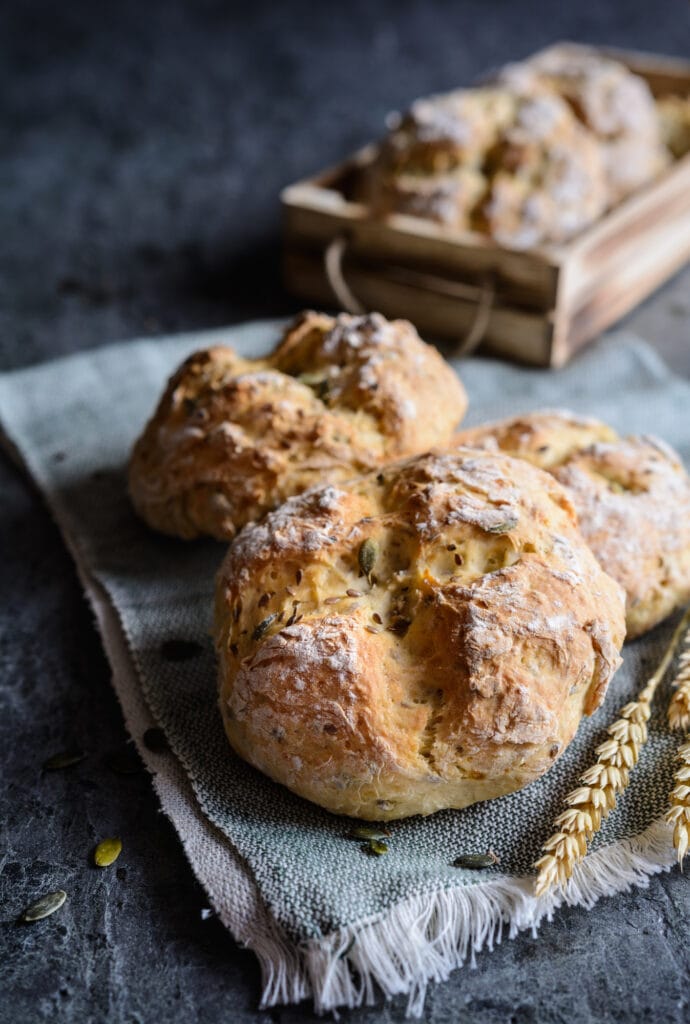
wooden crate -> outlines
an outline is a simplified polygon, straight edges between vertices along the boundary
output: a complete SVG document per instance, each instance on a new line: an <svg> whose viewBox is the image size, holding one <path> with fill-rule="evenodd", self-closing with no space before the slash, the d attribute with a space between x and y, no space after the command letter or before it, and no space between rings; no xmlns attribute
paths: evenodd
<svg viewBox="0 0 690 1024"><path fill-rule="evenodd" d="M284 221L284 272L287 288L312 303L377 309L386 315L410 318L424 335L460 342L473 335L494 352L537 365L561 366L571 354L634 307L690 259L690 154L675 162L662 176L633 194L568 243L524 251L507 250L481 234L451 230L424 219L395 214L384 220L371 219L365 206L350 199L354 175L371 159L377 148L372 144L341 164L286 188L282 194ZM605 50L646 79L655 96L673 93L690 96L690 63L651 55ZM331 274L326 272L326 253L331 261ZM334 294L333 279L342 281Z"/></svg>

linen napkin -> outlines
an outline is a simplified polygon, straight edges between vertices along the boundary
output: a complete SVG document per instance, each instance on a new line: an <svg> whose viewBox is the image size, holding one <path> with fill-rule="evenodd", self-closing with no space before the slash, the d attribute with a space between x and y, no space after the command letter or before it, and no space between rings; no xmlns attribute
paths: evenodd
<svg viewBox="0 0 690 1024"><path fill-rule="evenodd" d="M73 555L97 619L128 728L149 770L162 806L176 828L192 866L225 926L260 958L263 975L263 1006L312 997L317 1010L369 1003L381 995L408 994L410 1014L421 1014L427 983L441 980L483 947L525 928L535 928L563 902L591 907L598 898L624 889L675 863L670 830L663 821L678 742L665 725L668 680L656 699L648 740L629 786L565 889L534 899L532 866L580 772L590 764L607 725L655 666L674 624L670 622L624 648L624 664L612 681L604 707L581 725L575 740L547 775L520 792L490 802L393 824L388 854L370 858L349 836L352 824L301 800L234 757L225 738L216 699L216 668L210 628L214 576L225 547L212 541L185 543L153 534L135 517L126 495L125 470L130 447L152 410L169 373L193 349L226 342L246 356L260 355L274 344L281 325L264 321L226 329L122 343L0 376L0 421L7 449L21 461L42 492ZM658 433L690 460L690 384L674 377L648 346L627 334L606 337L561 371L537 371L480 358L456 364L471 398L466 426L533 408L563 407L604 418L623 433ZM493 868L474 870L451 867L458 855L492 849L501 856ZM153 753L142 742L143 731L154 724L164 729L172 751Z"/></svg>

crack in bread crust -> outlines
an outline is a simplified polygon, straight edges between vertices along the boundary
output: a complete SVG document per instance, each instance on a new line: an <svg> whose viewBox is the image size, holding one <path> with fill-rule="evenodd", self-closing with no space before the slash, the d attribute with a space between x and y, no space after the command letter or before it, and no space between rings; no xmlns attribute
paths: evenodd
<svg viewBox="0 0 690 1024"><path fill-rule="evenodd" d="M575 513L563 488L547 473L501 454L460 448L451 453L433 452L337 486L315 489L290 500L259 523L246 527L230 547L217 579L215 622L220 666L220 703L230 743L247 760L294 791L338 813L381 820L465 805L515 790L544 772L572 738L582 713L596 709L618 664L624 629L622 591L600 568L577 530ZM360 552L366 541L367 557L363 568Z"/></svg>

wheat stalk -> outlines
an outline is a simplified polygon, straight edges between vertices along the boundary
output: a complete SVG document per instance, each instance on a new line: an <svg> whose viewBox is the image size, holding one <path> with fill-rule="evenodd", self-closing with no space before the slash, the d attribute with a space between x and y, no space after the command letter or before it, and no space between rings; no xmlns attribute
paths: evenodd
<svg viewBox="0 0 690 1024"><path fill-rule="evenodd" d="M669 798L670 806L665 819L674 826L673 841L681 868L690 844L690 738L686 736L686 741L679 749L677 755L680 765L674 774L674 787ZM675 688L668 710L668 719L671 729L683 730L687 733L690 728L690 628L686 634L682 652L679 659L677 671L672 684Z"/></svg>
<svg viewBox="0 0 690 1024"><path fill-rule="evenodd" d="M672 660L681 636L690 624L690 610L688 610L677 627L660 663L635 700L622 707L619 717L607 728L609 738L596 748L597 761L579 777L581 785L566 796L565 801L569 806L554 822L556 830L543 846L544 854L534 865L538 872L535 884L535 895L540 896L556 884L564 884L572 876L574 865L585 857L588 843L601 826L602 821L615 806L617 797L628 785L630 771L638 762L640 750L647 738L647 725L651 712L651 701ZM684 806L677 814L687 836L688 820L681 817L685 814ZM690 787L684 784L683 788L690 796Z"/></svg>
<svg viewBox="0 0 690 1024"><path fill-rule="evenodd" d="M674 776L675 786L670 795L670 807L666 815L666 820L674 826L673 840L677 853L678 861L681 866L690 844L690 741L684 743L678 750L678 758L681 763Z"/></svg>
<svg viewBox="0 0 690 1024"><path fill-rule="evenodd" d="M671 729L679 729L687 732L690 728L690 628L685 635L683 650L679 659L677 672L672 684L676 688L670 702L668 712L668 719Z"/></svg>

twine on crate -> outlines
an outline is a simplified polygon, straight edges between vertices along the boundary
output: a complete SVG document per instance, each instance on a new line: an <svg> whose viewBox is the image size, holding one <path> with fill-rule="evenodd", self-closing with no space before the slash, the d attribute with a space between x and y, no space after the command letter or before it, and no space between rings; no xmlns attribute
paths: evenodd
<svg viewBox="0 0 690 1024"><path fill-rule="evenodd" d="M459 338L452 352L456 356L468 356L478 348L486 334L495 298L494 274L486 273L478 286L449 280L428 273L386 264L379 267L378 271L383 278L442 295L476 303L475 313L471 325L463 338ZM333 238L324 251L324 265L326 276L336 299L346 311L355 315L362 315L368 311L352 290L345 276L344 263L349 240L345 233L340 233Z"/></svg>

